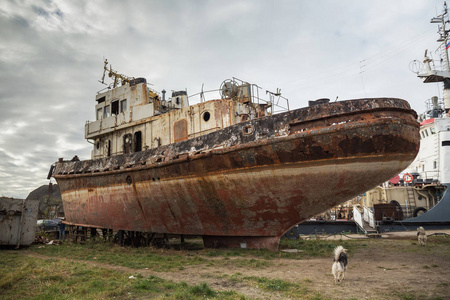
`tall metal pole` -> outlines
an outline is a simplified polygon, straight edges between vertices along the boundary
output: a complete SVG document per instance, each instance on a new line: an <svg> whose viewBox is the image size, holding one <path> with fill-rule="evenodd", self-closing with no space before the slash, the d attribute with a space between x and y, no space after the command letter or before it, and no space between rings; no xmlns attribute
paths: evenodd
<svg viewBox="0 0 450 300"><path fill-rule="evenodd" d="M444 45L445 67L445 71L450 72L450 67L448 51L447 47L448 41L448 34L446 30L446 24L447 6L445 2L444 5L444 11L442 15L442 25L440 34L444 41L443 47ZM444 85L444 101L445 117L449 117L450 103L450 78L446 77L443 81Z"/></svg>
<svg viewBox="0 0 450 300"><path fill-rule="evenodd" d="M450 71L449 57L448 52L447 46L448 40L448 35L446 30L445 27L446 22L445 17L447 13L447 6L445 2L444 4L444 12L442 16L442 34L444 38L444 45L445 49L444 54L445 52L445 56L446 62L445 60L446 66L446 70L449 71Z"/></svg>

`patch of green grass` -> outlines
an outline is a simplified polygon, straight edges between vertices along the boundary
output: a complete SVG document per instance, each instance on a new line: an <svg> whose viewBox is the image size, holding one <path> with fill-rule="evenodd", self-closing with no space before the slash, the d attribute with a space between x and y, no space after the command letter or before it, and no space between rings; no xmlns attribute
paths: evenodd
<svg viewBox="0 0 450 300"><path fill-rule="evenodd" d="M407 300L415 300L416 298L413 294L409 293L396 293L396 296L400 298L400 299Z"/></svg>
<svg viewBox="0 0 450 300"><path fill-rule="evenodd" d="M237 259L229 260L215 261L216 265L219 265L230 266L230 265L238 267L255 268L265 268L273 265L273 263L269 261L265 260L260 260L252 258L248 259Z"/></svg>
<svg viewBox="0 0 450 300"><path fill-rule="evenodd" d="M196 296L207 297L215 297L217 294L218 293L214 291L205 283L201 283L201 284L194 286L190 288L189 293Z"/></svg>
<svg viewBox="0 0 450 300"><path fill-rule="evenodd" d="M222 275L218 277L225 278L229 281L235 283L240 282L244 282L256 288L261 289L274 295L278 298L305 299L309 300L313 299L320 300L326 299L320 294L309 290L307 287L300 283L295 283L279 279L271 279L264 277L249 276L244 276L240 273L236 273L232 275ZM308 278L304 281L308 284Z"/></svg>
<svg viewBox="0 0 450 300"><path fill-rule="evenodd" d="M299 253L288 253L291 254L295 254L303 257L307 256L314 257L322 257L331 256L335 247L341 245L345 248L351 253L356 247L367 246L364 244L358 244L357 241L347 240L322 240L318 239L310 240L306 240L300 239L296 240L282 239L280 243L280 249L298 249L303 251Z"/></svg>
<svg viewBox="0 0 450 300"><path fill-rule="evenodd" d="M296 249L301 250L301 252L293 253L287 253L279 251L270 251L263 249L207 249L203 250L203 254L208 257L256 257L261 259L270 260L279 258L302 259L308 257L323 257L332 256L333 251L336 246L340 245L349 250L349 254L358 247L366 247L366 244L361 244L356 241L348 240L321 240L317 239L313 240L306 240L300 239L296 240L286 239L281 239L280 244L280 249Z"/></svg>
<svg viewBox="0 0 450 300"><path fill-rule="evenodd" d="M234 250L220 250L223 255L223 259L209 259L208 256L217 256L215 255L209 255L209 250L194 254L187 251L183 251L163 250L151 248L129 248L119 247L115 245L102 243L74 244L67 243L59 246L52 245L41 248L35 246L29 247L30 251L47 256L58 257L69 257L76 260L91 261L139 269L147 268L156 271L169 271L184 270L186 267L203 265L208 267L225 266L230 266L252 268L256 269L269 267L274 264L267 260L263 260L252 257L246 257L245 250L239 255L238 251ZM241 258L235 258L238 254ZM267 250L260 250L268 252Z"/></svg>
<svg viewBox="0 0 450 300"><path fill-rule="evenodd" d="M270 279L263 277L246 277L243 279L255 281L258 285L258 287L260 287L268 291L286 291L298 285L279 279Z"/></svg>
<svg viewBox="0 0 450 300"><path fill-rule="evenodd" d="M399 291L392 294L397 297L396 298L404 300L414 300L418 299L437 300L441 300L445 298L443 298L439 296L431 296L431 297L418 293L420 294L409 292L405 292Z"/></svg>
<svg viewBox="0 0 450 300"><path fill-rule="evenodd" d="M442 283L438 283L437 286L440 287L450 287L450 283L448 282L440 282Z"/></svg>
<svg viewBox="0 0 450 300"><path fill-rule="evenodd" d="M72 244L68 243L58 246L46 246L42 248L34 246L28 248L33 252L49 256L68 257L79 260L90 261L96 261L100 263L104 263L123 266L131 268L146 268L158 271L178 270L183 269L187 266L204 264L208 261L202 257L197 255L193 256L174 254L174 251L166 252L149 248L131 248L119 247L113 244L92 242L84 244Z"/></svg>
<svg viewBox="0 0 450 300"><path fill-rule="evenodd" d="M44 255L54 257L68 257L75 260L90 261L139 269L147 268L156 271L172 271L183 270L190 266L202 266L206 267L229 266L258 269L270 267L274 264L271 260L280 258L301 259L308 257L331 257L334 248L338 245L342 245L351 252L359 245L352 241L301 240L293 240L283 239L279 248L294 248L302 250L302 252L294 253L275 252L262 249L206 249L193 251L185 250L180 251L157 249L149 247L134 248L122 247L101 240L97 241L89 241L83 244L64 243L58 246L52 245L42 247L32 246L28 250ZM216 259L221 257L224 259Z"/></svg>
<svg viewBox="0 0 450 300"><path fill-rule="evenodd" d="M124 295L130 287L126 281L126 277L122 274L99 268L91 269L84 264L74 264L70 262L57 260L52 262L47 260L25 257L15 258L3 253L0 255L2 262L6 258L10 263L13 258L14 265L9 264L0 269L0 289L5 299L22 298L52 298L56 295L61 295L61 298L80 297L84 297L89 294L92 297L112 297L118 295Z"/></svg>
<svg viewBox="0 0 450 300"><path fill-rule="evenodd" d="M155 276L145 277L140 274L134 275L134 278L129 278L130 274L66 260L51 260L29 257L15 253L7 252L0 252L0 260L2 264L0 271L0 288L3 299L54 299L56 294L59 299L109 299L113 298L128 299L141 298L196 299L214 298L223 299L241 299L244 297L233 291L214 291L205 282L191 287L184 282L178 283L164 280Z"/></svg>

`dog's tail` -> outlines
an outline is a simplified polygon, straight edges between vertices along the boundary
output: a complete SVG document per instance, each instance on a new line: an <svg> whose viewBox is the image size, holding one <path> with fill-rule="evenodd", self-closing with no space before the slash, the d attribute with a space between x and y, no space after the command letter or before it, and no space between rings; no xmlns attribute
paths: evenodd
<svg viewBox="0 0 450 300"><path fill-rule="evenodd" d="M340 245L338 246L334 249L334 261L339 261L340 255L343 251L345 254L345 250L347 249L342 248L344 247Z"/></svg>

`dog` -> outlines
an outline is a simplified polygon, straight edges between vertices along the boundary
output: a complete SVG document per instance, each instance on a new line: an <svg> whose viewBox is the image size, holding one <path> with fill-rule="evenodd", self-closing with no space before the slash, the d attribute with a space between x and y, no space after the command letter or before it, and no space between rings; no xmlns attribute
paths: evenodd
<svg viewBox="0 0 450 300"><path fill-rule="evenodd" d="M421 226L417 228L417 231L418 243L423 246L426 246L427 238L426 232L424 228Z"/></svg>
<svg viewBox="0 0 450 300"><path fill-rule="evenodd" d="M344 280L345 274L347 267L348 262L347 253L347 249L345 249L341 246L337 246L334 250L334 262L332 266L332 273L334 277L335 281L335 284Z"/></svg>

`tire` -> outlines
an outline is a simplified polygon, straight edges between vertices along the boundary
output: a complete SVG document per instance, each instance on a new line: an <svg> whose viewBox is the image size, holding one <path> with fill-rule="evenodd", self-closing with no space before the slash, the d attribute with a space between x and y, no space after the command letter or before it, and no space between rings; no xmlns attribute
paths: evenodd
<svg viewBox="0 0 450 300"><path fill-rule="evenodd" d="M397 207L397 218L395 219L402 220L403 218L403 211L401 206L399 202L395 200L390 201L391 204L395 204Z"/></svg>
<svg viewBox="0 0 450 300"><path fill-rule="evenodd" d="M419 207L415 209L413 213L413 216L416 217L421 215L427 212L427 210L423 207Z"/></svg>

